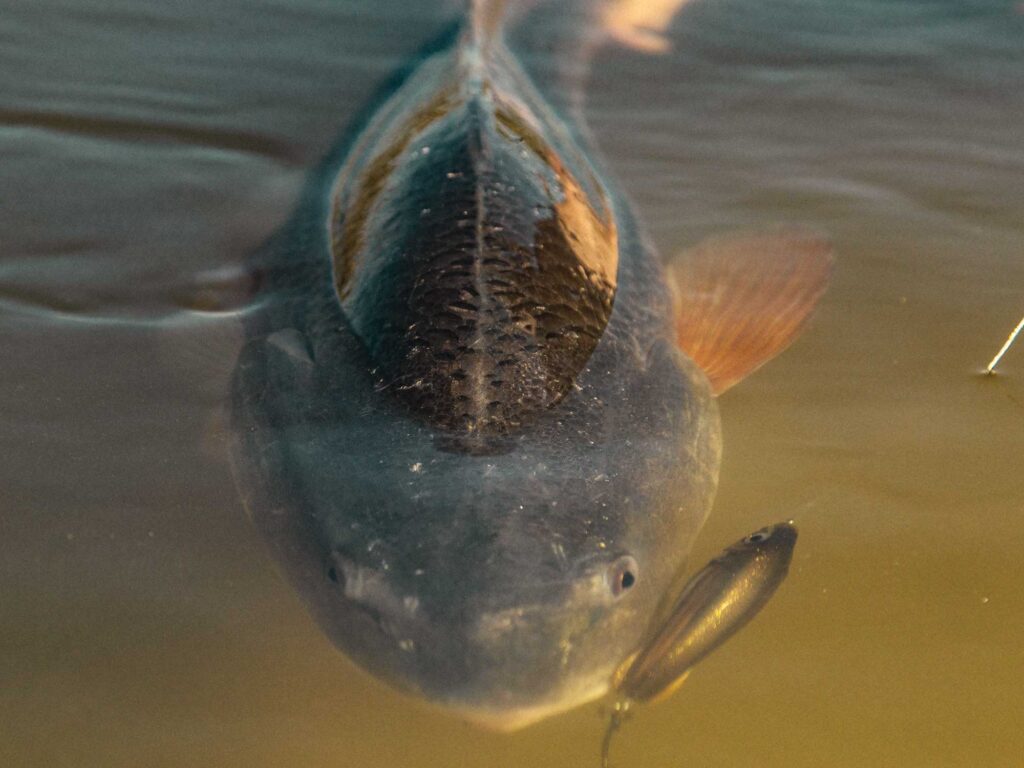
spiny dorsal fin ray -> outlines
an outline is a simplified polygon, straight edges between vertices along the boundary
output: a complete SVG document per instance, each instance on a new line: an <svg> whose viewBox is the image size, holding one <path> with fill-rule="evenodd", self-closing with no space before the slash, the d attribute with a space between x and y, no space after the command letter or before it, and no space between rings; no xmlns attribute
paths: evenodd
<svg viewBox="0 0 1024 768"><path fill-rule="evenodd" d="M473 42L479 49L484 50L500 33L508 4L508 0L470 0L468 11Z"/></svg>
<svg viewBox="0 0 1024 768"><path fill-rule="evenodd" d="M752 232L709 238L680 257L669 267L677 298L675 317L678 346L705 371L716 394L721 394L789 346L797 338L827 287L833 264L832 247L828 239L816 231L796 227L763 232Z"/></svg>

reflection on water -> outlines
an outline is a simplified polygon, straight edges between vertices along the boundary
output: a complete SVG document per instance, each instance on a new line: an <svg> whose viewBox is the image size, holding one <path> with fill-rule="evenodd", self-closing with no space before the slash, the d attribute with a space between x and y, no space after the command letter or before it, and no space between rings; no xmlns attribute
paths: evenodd
<svg viewBox="0 0 1024 768"><path fill-rule="evenodd" d="M1014 765L1024 750L1018 719L1024 670L1018 543L1024 533L1024 401L1022 348L1009 350L996 377L976 376L1021 314L1024 181L1024 18L1004 0L929 1L701 0L688 5L668 29L673 50L655 57L619 48L598 53L586 97L588 119L612 169L633 197L663 253L677 253L713 232L797 220L830 230L841 255L835 281L813 325L793 349L721 399L726 448L719 498L693 555L697 564L764 520L794 516L802 533L786 587L767 613L694 672L676 698L646 711L616 743L617 759L650 765ZM450 9L428 2L214 2L185 10L167 4L44 0L0 11L0 136L5 164L0 184L3 461L0 654L0 754L5 765L443 765L593 765L603 723L592 706L507 738L484 733L412 704L359 674L323 638L277 575L242 514L216 440L215 410L238 336L214 315L184 325L176 287L237 263L286 216L305 172L380 86L452 18ZM515 47L556 102L574 29L569 12L542 6L514 32ZM94 325L70 320L95 314L135 321ZM43 304L61 316L24 311Z"/></svg>

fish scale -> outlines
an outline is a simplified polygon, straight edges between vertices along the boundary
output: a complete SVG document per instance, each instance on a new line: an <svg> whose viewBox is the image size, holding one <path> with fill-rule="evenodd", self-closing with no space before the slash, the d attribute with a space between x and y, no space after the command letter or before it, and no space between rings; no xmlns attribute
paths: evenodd
<svg viewBox="0 0 1024 768"><path fill-rule="evenodd" d="M599 219L586 200L575 208L567 202L579 186L566 170L551 163L556 153L532 131L528 140L514 129L525 132L527 121L490 96L488 87L483 86L420 129L421 118L414 118L415 134L401 130L395 144L381 148L377 157L389 158L387 180L378 179L375 160L338 196L371 201L337 218L336 229L351 233L338 239L334 257L345 314L381 369L381 386L393 388L408 406L435 427L476 437L508 434L563 397L590 356L610 317L615 292L611 269L587 266L616 259L616 246L606 226L602 243L589 242L577 233L580 218Z"/></svg>

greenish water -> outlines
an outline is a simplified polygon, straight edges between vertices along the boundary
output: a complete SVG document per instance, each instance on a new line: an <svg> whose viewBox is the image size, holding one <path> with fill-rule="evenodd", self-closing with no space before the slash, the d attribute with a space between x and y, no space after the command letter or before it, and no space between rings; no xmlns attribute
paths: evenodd
<svg viewBox="0 0 1024 768"><path fill-rule="evenodd" d="M586 116L608 160L667 258L712 233L793 220L829 230L839 258L833 285L809 330L793 348L721 399L726 454L717 505L693 552L697 564L763 523L793 516L802 531L789 579L761 617L696 670L675 698L641 711L614 742L617 764L654 766L1016 766L1024 753L1024 564L1024 348L1011 349L995 379L977 376L1024 312L1024 14L1003 0L694 0L669 29L672 51L657 57L612 47L597 51L586 95ZM0 335L4 357L0 385L0 763L6 766L595 766L604 722L595 704L509 736L482 732L394 694L359 672L327 643L280 577L245 519L211 423L237 340L215 319L185 320L181 298L195 274L235 266L284 218L306 173L375 92L454 16L452 7L428 2L214 2L198 5L75 0L0 4ZM514 47L557 104L568 98L561 76L576 54L577 18L566 8L542 7L513 33Z"/></svg>

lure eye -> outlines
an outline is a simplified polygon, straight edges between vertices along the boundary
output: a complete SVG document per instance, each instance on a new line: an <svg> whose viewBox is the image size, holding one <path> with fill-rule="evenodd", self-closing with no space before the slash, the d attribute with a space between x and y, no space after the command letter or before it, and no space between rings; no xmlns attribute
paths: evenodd
<svg viewBox="0 0 1024 768"><path fill-rule="evenodd" d="M633 557L626 555L619 558L610 565L606 576L608 584L613 596L619 597L634 586L637 580L639 571L637 562Z"/></svg>
<svg viewBox="0 0 1024 768"><path fill-rule="evenodd" d="M750 535L744 539L744 544L758 544L768 540L771 536L771 531L767 530L761 530Z"/></svg>

